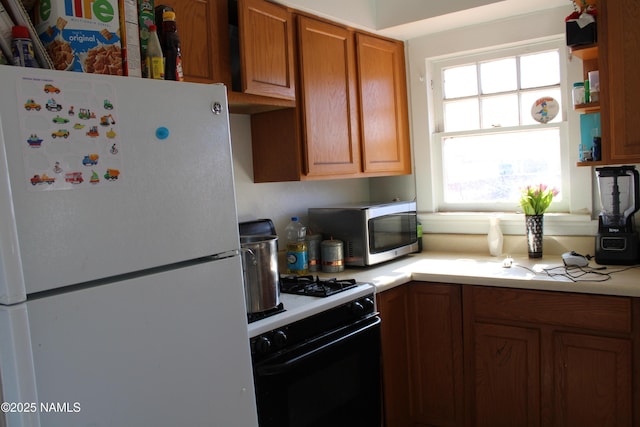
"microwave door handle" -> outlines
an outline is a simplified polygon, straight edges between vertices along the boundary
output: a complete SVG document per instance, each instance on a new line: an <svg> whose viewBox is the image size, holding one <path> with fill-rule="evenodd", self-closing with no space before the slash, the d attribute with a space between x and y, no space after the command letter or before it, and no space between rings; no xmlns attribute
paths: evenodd
<svg viewBox="0 0 640 427"><path fill-rule="evenodd" d="M380 324L381 322L380 318L376 317L376 321L370 324L364 326L345 335L343 335L329 342L323 344L299 356L290 359L285 362L276 364L272 364L261 366L256 369L257 373L261 375L279 375L291 369L320 353L328 347L344 341L367 330Z"/></svg>

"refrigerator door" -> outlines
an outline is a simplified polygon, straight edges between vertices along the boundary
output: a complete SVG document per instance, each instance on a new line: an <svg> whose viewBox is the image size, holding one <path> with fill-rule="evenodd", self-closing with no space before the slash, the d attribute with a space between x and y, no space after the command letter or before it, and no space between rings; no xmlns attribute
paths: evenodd
<svg viewBox="0 0 640 427"><path fill-rule="evenodd" d="M138 79L0 66L0 152L0 173L9 172L10 186L0 185L0 201L13 200L13 212L26 294L47 290L238 249L239 245L226 94L225 86ZM4 233L0 237L2 260L13 264L0 277L0 296L9 295L1 304L16 303L16 290L22 285L6 275L18 269L15 260L5 258L16 246Z"/></svg>
<svg viewBox="0 0 640 427"><path fill-rule="evenodd" d="M87 426L202 426L249 427L257 424L246 315L239 307L243 307L240 258L234 257L99 286L37 299L26 303L30 328L40 425L50 427ZM7 414L16 417L28 414Z"/></svg>

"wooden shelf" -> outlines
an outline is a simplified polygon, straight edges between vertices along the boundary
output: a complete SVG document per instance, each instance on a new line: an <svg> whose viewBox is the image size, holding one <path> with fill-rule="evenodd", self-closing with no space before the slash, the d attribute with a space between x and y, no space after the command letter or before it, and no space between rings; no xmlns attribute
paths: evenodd
<svg viewBox="0 0 640 427"><path fill-rule="evenodd" d="M597 102L593 102L585 104L580 104L574 105L574 110L583 113L596 112L600 110L600 106L599 101L595 101Z"/></svg>
<svg viewBox="0 0 640 427"><path fill-rule="evenodd" d="M601 160L599 161L581 161L576 163L576 164L578 167L587 166L602 166L608 164Z"/></svg>
<svg viewBox="0 0 640 427"><path fill-rule="evenodd" d="M571 48L571 54L583 60L590 60L598 58L598 46L594 44L594 45L575 46Z"/></svg>
<svg viewBox="0 0 640 427"><path fill-rule="evenodd" d="M288 108L293 108L297 105L295 101L249 94L237 92L228 91L229 111L233 114L252 114Z"/></svg>

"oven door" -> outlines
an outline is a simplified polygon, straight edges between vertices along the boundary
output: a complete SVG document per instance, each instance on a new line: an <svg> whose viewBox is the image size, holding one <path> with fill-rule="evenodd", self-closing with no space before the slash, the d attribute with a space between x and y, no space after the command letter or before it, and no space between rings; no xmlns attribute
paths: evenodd
<svg viewBox="0 0 640 427"><path fill-rule="evenodd" d="M260 427L373 427L381 425L380 329L380 317L374 316L283 351L255 365L254 371Z"/></svg>

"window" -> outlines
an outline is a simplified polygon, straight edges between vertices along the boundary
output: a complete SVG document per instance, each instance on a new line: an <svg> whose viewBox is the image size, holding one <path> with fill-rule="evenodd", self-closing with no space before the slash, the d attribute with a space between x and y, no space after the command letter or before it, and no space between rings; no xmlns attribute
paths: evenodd
<svg viewBox="0 0 640 427"><path fill-rule="evenodd" d="M556 211L568 211L568 162L564 161L567 155L567 134L564 110L561 51L558 43L547 43L437 61L433 62L434 113L437 132L432 140L432 155L441 159L434 171L434 192L438 211L517 211L520 189L526 185L541 183L556 187L560 192L549 210ZM558 103L557 115L553 116L554 103L549 97Z"/></svg>

